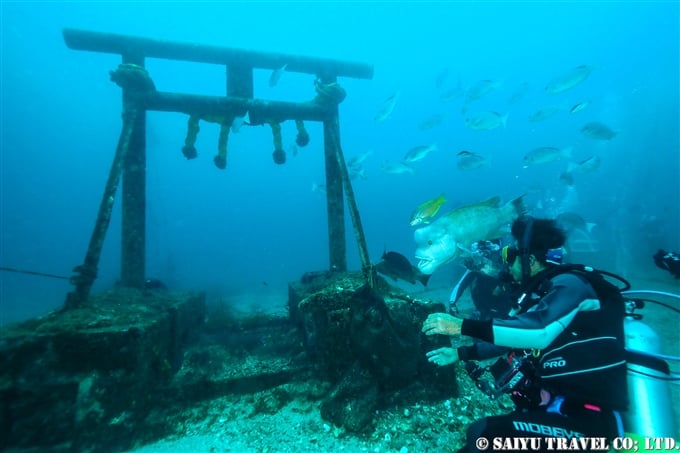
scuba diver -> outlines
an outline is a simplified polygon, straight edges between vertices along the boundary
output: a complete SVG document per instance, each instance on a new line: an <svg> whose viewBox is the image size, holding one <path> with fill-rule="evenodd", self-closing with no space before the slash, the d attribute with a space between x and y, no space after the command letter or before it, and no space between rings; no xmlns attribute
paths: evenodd
<svg viewBox="0 0 680 453"><path fill-rule="evenodd" d="M659 249L653 257L656 266L669 272L677 279L680 279L680 253L674 252L667 252L663 249Z"/></svg>
<svg viewBox="0 0 680 453"><path fill-rule="evenodd" d="M472 244L468 256L462 264L466 267L466 271L454 288L449 299L449 312L457 309L456 304L466 289L470 289L470 295L475 307L475 312L469 316L478 319L488 319L498 317L506 317L513 303L510 297L510 290L513 283L508 273L501 271L502 264L500 252L502 241L498 239L491 241L478 241Z"/></svg>
<svg viewBox="0 0 680 453"><path fill-rule="evenodd" d="M603 275L619 278L613 274L574 264L561 264L566 236L554 220L523 217L513 222L512 233L517 245L504 247L501 254L520 290L508 317L483 320L459 319L444 313L430 314L425 321L422 330L425 334L468 335L511 351L485 370L468 361L465 368L481 390L493 397L508 393L515 404L515 411L508 414L484 418L472 424L467 431L467 443L461 451L482 451L483 445L474 444L478 438L540 437L542 451L549 448L550 439L570 437L596 437L610 440L625 435L621 413L629 408L627 360L637 360L644 368L643 375L649 376L652 356L634 357L626 351L624 329L627 307L621 292L631 287L623 280L625 288L619 288L605 279ZM672 436L673 415L672 408L661 416L670 420L663 428ZM494 376L491 382L479 379L487 370ZM667 381L662 383L667 391Z"/></svg>

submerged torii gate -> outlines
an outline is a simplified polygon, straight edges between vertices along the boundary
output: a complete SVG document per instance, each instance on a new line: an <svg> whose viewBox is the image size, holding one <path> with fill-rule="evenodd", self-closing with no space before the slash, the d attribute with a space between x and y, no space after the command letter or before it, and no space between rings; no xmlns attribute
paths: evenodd
<svg viewBox="0 0 680 453"><path fill-rule="evenodd" d="M120 54L123 62L111 75L111 79L123 88L123 126L84 262L74 269L75 275L70 279L76 289L67 295L65 309L78 307L87 300L94 281L120 178L123 177L121 273L122 286L142 288L145 280L145 256L146 156L145 135L147 110L185 113L190 115L186 145L183 150L187 158L195 157L193 146L199 118L221 122L219 151L214 163L220 168L226 167L226 145L229 129L234 119L248 113L250 125L271 124L275 142L274 159L276 163L285 163L285 153L280 147L280 122L294 119L298 128L298 141L305 142L303 121L323 121L330 270L347 271L343 189L347 198L363 270L370 282L372 272L365 239L350 180L340 144L338 104L345 98L345 92L337 83L337 76L372 79L373 67L369 65L326 59L175 42L65 28L63 34L66 44L70 49ZM226 69L226 96L209 96L157 91L144 66L146 58L158 58L224 65ZM315 74L316 98L306 102L282 102L253 99L253 69L275 70L284 67L287 72Z"/></svg>

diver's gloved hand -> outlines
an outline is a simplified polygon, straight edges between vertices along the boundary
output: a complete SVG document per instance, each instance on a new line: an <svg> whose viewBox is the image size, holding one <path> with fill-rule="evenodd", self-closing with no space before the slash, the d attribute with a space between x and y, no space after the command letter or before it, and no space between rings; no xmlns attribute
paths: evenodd
<svg viewBox="0 0 680 453"><path fill-rule="evenodd" d="M458 352L455 348L447 347L443 347L426 353L429 362L433 363L439 366L444 366L449 365L455 363L459 360Z"/></svg>

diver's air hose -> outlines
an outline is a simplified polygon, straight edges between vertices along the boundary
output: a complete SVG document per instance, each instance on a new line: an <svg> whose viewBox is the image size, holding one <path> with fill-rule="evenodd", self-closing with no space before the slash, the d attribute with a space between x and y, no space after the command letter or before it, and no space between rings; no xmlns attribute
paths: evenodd
<svg viewBox="0 0 680 453"><path fill-rule="evenodd" d="M630 290L622 292L623 295L640 294L648 294L659 295L674 298L680 300L680 295L672 293L660 291L650 290Z"/></svg>

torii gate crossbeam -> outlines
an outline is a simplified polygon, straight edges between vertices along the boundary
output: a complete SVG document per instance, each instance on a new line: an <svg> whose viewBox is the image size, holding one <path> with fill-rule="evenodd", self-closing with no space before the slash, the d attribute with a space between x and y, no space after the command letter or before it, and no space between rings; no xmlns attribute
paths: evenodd
<svg viewBox="0 0 680 453"><path fill-rule="evenodd" d="M286 120L323 122L326 174L330 270L346 271L346 255L343 190L346 195L364 272L370 275L370 263L361 223L340 144L338 105L344 98L344 91L337 83L337 77L373 78L373 66L365 64L328 59L176 42L65 28L63 34L66 45L74 50L121 54L122 63L118 70L111 72L111 78L123 88L123 127L84 263L75 269L76 275L70 280L77 288L67 296L65 309L77 307L86 300L96 275L100 255L119 181L123 177L122 204L121 284L130 287L143 287L145 278L146 147L145 142L146 110L186 113L195 121L209 117L220 117L226 153L226 135L233 119L248 112L250 125L277 124ZM226 65L226 97L162 92L156 90L144 67L146 57ZM275 70L284 66L290 72L314 74L317 95L312 101L300 102L269 101L253 98L253 69Z"/></svg>

